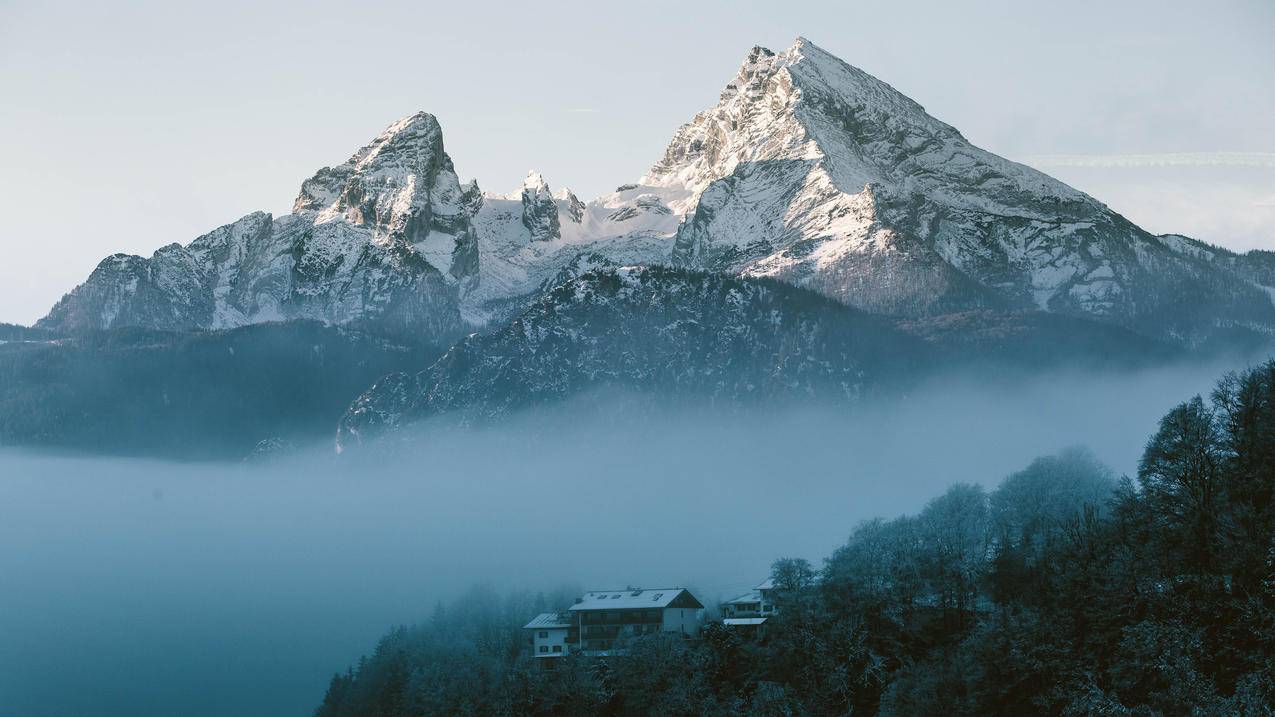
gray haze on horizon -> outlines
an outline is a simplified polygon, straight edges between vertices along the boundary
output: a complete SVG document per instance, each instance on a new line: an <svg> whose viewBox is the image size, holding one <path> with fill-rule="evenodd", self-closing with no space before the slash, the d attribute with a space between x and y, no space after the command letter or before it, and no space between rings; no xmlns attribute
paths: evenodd
<svg viewBox="0 0 1275 717"><path fill-rule="evenodd" d="M257 209L286 213L301 181L320 167L339 163L393 120L422 108L438 115L459 173L489 190L510 191L532 167L551 183L589 198L639 176L658 158L676 127L713 102L752 44L784 48L799 34L898 87L977 144L1008 157L1275 151L1269 118L1275 115L1275 5L1262 0L1024 3L1007 0L979 3L758 2L646 3L639 9L608 9L582 1L528 4L312 3L304 6L257 2L100 4L0 0L0 213L0 321L30 323L112 252L148 254L166 243L184 242ZM1178 231L1237 249L1272 246L1275 220L1275 168L1162 168L1134 173L1118 168L1049 168L1154 232Z"/></svg>

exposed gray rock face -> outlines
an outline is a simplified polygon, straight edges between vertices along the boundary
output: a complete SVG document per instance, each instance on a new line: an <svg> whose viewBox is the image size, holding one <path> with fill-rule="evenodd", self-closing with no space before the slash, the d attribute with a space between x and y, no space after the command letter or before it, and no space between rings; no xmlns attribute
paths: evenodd
<svg viewBox="0 0 1275 717"><path fill-rule="evenodd" d="M582 223L587 209L587 205L568 189L564 189L554 196L558 202L561 215L567 221L576 224Z"/></svg>
<svg viewBox="0 0 1275 717"><path fill-rule="evenodd" d="M132 326L179 330L233 327L257 322L305 318L335 323L366 323L443 338L460 333L458 298L462 286L477 279L479 250L470 217L482 200L475 184L463 189L443 148L440 128L434 116L419 112L394 124L344 164L321 170L304 182L291 215L276 220L268 213L255 213L200 237L186 246L169 245L148 258L117 254L103 261L85 283L63 298L39 325L65 332Z"/></svg>
<svg viewBox="0 0 1275 717"><path fill-rule="evenodd" d="M540 174L533 171L529 173L524 183L521 194L522 212L522 224L529 231L531 241L552 241L561 238L559 208L547 184Z"/></svg>
<svg viewBox="0 0 1275 717"><path fill-rule="evenodd" d="M269 213L253 213L231 224L216 229L185 246L174 244L159 249L149 258L117 254L102 261L87 281L58 303L39 325L61 331L137 326L167 330L186 330L244 323L235 319L247 315L276 316L290 283L288 275L290 244L289 227L276 225Z"/></svg>

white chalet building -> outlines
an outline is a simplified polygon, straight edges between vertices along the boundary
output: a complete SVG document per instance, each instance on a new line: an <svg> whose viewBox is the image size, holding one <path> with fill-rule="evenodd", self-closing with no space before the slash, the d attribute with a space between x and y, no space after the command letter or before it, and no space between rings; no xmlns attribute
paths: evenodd
<svg viewBox="0 0 1275 717"><path fill-rule="evenodd" d="M577 632L572 621L573 617L568 613L551 612L541 614L525 625L524 629L530 632L529 643L533 656L539 658L555 658L564 656L572 652L572 646L578 643Z"/></svg>
<svg viewBox="0 0 1275 717"><path fill-rule="evenodd" d="M755 634L762 634L765 622L778 611L774 598L774 587L773 580L767 579L748 592L722 604L721 611L723 625Z"/></svg>
<svg viewBox="0 0 1275 717"><path fill-rule="evenodd" d="M660 633L675 633L690 639L698 636L704 605L685 588L636 589L629 588L622 590L597 590L586 592L565 613L542 613L523 627L531 633L529 641L534 656L538 658L553 658L576 652L594 656L617 654L626 639Z"/></svg>

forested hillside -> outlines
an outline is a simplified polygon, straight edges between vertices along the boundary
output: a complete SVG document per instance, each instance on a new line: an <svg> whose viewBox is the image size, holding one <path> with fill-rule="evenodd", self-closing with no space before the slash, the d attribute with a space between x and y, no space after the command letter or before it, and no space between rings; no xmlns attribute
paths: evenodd
<svg viewBox="0 0 1275 717"><path fill-rule="evenodd" d="M348 402L381 375L430 363L439 351L404 337L389 337L349 328L301 321L249 326L231 330L182 333L128 328L53 339L44 331L13 326L0 333L0 445L62 447L111 454L164 456L197 459L241 459L263 440L307 441L329 439Z"/></svg>
<svg viewBox="0 0 1275 717"><path fill-rule="evenodd" d="M519 626L539 610L566 607L572 591L536 597L476 590L416 627L395 629L356 667L334 677L316 717L437 715L1024 715L1271 715L1275 692L1275 371L1275 362L1221 379L1211 396L1193 398L1170 411L1147 443L1136 476L1118 479L1082 449L1039 459L989 491L971 484L954 485L914 515L862 523L818 569L802 559L777 559L772 577L780 591L780 611L762 642L752 642L711 623L695 643L664 635L635 638L626 655L601 660L569 656L554 670L538 670L524 651Z"/></svg>
<svg viewBox="0 0 1275 717"><path fill-rule="evenodd" d="M0 323L0 342L33 341L53 339L53 333L44 330L6 323Z"/></svg>

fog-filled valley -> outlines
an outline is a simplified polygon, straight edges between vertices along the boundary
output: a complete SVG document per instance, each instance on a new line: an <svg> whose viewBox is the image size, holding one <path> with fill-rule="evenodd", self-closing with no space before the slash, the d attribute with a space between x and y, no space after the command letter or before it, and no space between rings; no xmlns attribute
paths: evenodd
<svg viewBox="0 0 1275 717"><path fill-rule="evenodd" d="M0 701L9 715L305 715L315 709L332 674L348 667L390 626L424 621L435 606L480 583L499 591L685 584L710 605L760 581L778 556L801 556L818 565L865 518L913 513L953 482L993 485L1038 457L1082 445L1118 473L1131 473L1162 414L1242 363L1236 359L1107 374L1061 373L998 382L954 376L928 381L905 398L833 409L659 409L649 401L616 395L584 397L491 425L463 428L430 421L396 437L336 456L328 441L257 463L179 463L3 449L0 453Z"/></svg>

